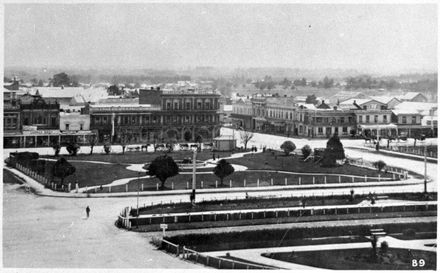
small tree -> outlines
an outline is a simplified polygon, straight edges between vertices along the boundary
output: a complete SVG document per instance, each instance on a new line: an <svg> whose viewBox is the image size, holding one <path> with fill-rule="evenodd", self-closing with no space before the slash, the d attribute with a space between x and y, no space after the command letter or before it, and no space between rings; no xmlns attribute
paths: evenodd
<svg viewBox="0 0 440 273"><path fill-rule="evenodd" d="M90 153L91 156L93 153L93 149L94 147L97 143L97 137L96 135L92 135L91 137L90 135L89 142L91 148Z"/></svg>
<svg viewBox="0 0 440 273"><path fill-rule="evenodd" d="M381 244L380 248L382 253L386 253L388 251L389 247L388 243L385 241L384 240Z"/></svg>
<svg viewBox="0 0 440 273"><path fill-rule="evenodd" d="M122 154L125 154L125 150L128 142L127 139L127 137L125 134L121 135L120 142L120 143L122 147Z"/></svg>
<svg viewBox="0 0 440 273"><path fill-rule="evenodd" d="M53 177L57 177L61 179L61 184L63 184L65 176L66 177L72 175L76 171L75 167L70 164L66 159L62 157L56 162L55 163L52 168L52 173Z"/></svg>
<svg viewBox="0 0 440 273"><path fill-rule="evenodd" d="M81 147L77 144L78 143L73 142L69 143L66 147L67 152L72 156L76 156L80 148Z"/></svg>
<svg viewBox="0 0 440 273"><path fill-rule="evenodd" d="M61 146L60 147L59 143L55 143L53 146L54 152L55 153L55 157L58 157L60 152Z"/></svg>
<svg viewBox="0 0 440 273"><path fill-rule="evenodd" d="M312 150L310 146L308 145L304 145L306 146L303 146L301 150L304 158L307 158L312 152Z"/></svg>
<svg viewBox="0 0 440 273"><path fill-rule="evenodd" d="M382 172L380 171L386 167L386 163L384 161L380 160L375 162L374 161L373 166L378 169L378 172Z"/></svg>
<svg viewBox="0 0 440 273"><path fill-rule="evenodd" d="M173 159L173 158L166 155L162 155L164 156L160 156L153 160L153 161L147 168L147 174L151 176L153 176L157 178L161 181L161 189L163 189L165 184L165 181L170 177L172 177L178 174L179 174L179 170L178 166Z"/></svg>
<svg viewBox="0 0 440 273"><path fill-rule="evenodd" d="M104 151L107 155L108 154L111 152L111 145L109 143L105 143L104 146Z"/></svg>
<svg viewBox="0 0 440 273"><path fill-rule="evenodd" d="M325 167L332 167L336 166L336 160L344 159L345 157L344 149L342 144L337 134L336 133L328 140L326 149L324 151L322 160L321 165Z"/></svg>
<svg viewBox="0 0 440 273"><path fill-rule="evenodd" d="M285 141L280 147L284 152L286 156L287 156L296 149L296 145L291 141Z"/></svg>
<svg viewBox="0 0 440 273"><path fill-rule="evenodd" d="M213 171L213 172L220 180L222 187L224 178L230 175L235 171L232 165L224 159L221 159L217 164Z"/></svg>
<svg viewBox="0 0 440 273"><path fill-rule="evenodd" d="M248 143L253 137L254 136L252 132L245 131L241 131L240 134L240 138L244 145L245 150L247 149L247 145Z"/></svg>

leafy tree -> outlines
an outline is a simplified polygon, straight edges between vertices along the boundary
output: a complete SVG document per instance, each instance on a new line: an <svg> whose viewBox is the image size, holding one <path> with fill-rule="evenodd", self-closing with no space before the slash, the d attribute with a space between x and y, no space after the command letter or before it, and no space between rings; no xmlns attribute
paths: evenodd
<svg viewBox="0 0 440 273"><path fill-rule="evenodd" d="M71 85L71 81L69 77L66 73L62 72L63 73L56 74L53 76L52 81L52 85L56 87L63 86L67 86Z"/></svg>
<svg viewBox="0 0 440 273"><path fill-rule="evenodd" d="M40 79L38 82L37 86L39 87L43 87L44 86L44 82Z"/></svg>
<svg viewBox="0 0 440 273"><path fill-rule="evenodd" d="M247 149L247 145L248 143L253 137L254 136L252 132L244 131L240 131L240 138L244 145L245 150Z"/></svg>
<svg viewBox="0 0 440 273"><path fill-rule="evenodd" d="M66 146L66 148L67 152L72 156L76 156L80 148L80 146L76 143L72 142L70 143Z"/></svg>
<svg viewBox="0 0 440 273"><path fill-rule="evenodd" d="M213 171L213 172L220 180L222 187L224 178L230 175L235 171L232 165L224 159L221 159L217 164Z"/></svg>
<svg viewBox="0 0 440 273"><path fill-rule="evenodd" d="M112 86L108 87L107 92L110 95L118 95L118 96L122 94L122 92L117 85L110 85Z"/></svg>
<svg viewBox="0 0 440 273"><path fill-rule="evenodd" d="M385 168L386 164L384 161L380 160L375 162L374 161L373 166L378 169L378 173L379 172L383 169Z"/></svg>
<svg viewBox="0 0 440 273"><path fill-rule="evenodd" d="M306 103L309 104L316 104L317 100L316 96L313 94L312 95L308 95L306 98Z"/></svg>
<svg viewBox="0 0 440 273"><path fill-rule="evenodd" d="M55 163L52 168L52 175L61 179L61 184L63 184L65 176L66 177L72 175L76 171L75 167L70 164L66 159L62 157L56 162Z"/></svg>
<svg viewBox="0 0 440 273"><path fill-rule="evenodd" d="M388 251L389 247L388 243L385 241L384 240L381 244L380 248L382 253L386 253Z"/></svg>
<svg viewBox="0 0 440 273"><path fill-rule="evenodd" d="M202 143L203 141L203 139L201 135L197 135L195 141L198 143Z"/></svg>
<svg viewBox="0 0 440 273"><path fill-rule="evenodd" d="M166 155L156 157L153 161L147 168L147 174L151 176L153 176L157 178L161 181L161 189L163 189L165 184L165 182L169 177L173 177L179 173L179 169L178 166L173 159L173 158Z"/></svg>
<svg viewBox="0 0 440 273"><path fill-rule="evenodd" d="M327 89L333 87L334 83L334 80L332 79L330 79L326 76L321 83L321 85L322 87Z"/></svg>
<svg viewBox="0 0 440 273"><path fill-rule="evenodd" d="M301 150L304 158L307 158L312 152L312 150L310 146L308 145L304 145L306 146L303 146Z"/></svg>
<svg viewBox="0 0 440 273"><path fill-rule="evenodd" d="M96 135L92 135L91 137L90 135L89 142L91 148L90 153L91 156L93 154L93 150L94 146L98 143L97 142L98 139Z"/></svg>
<svg viewBox="0 0 440 273"><path fill-rule="evenodd" d="M192 136L191 132L187 131L184 133L184 140L188 142L189 141L191 140Z"/></svg>
<svg viewBox="0 0 440 273"><path fill-rule="evenodd" d="M296 149L296 145L291 141L285 141L280 147L284 152L286 156L287 156Z"/></svg>
<svg viewBox="0 0 440 273"><path fill-rule="evenodd" d="M128 142L127 138L128 139L126 134L122 134L120 138L120 142L122 149L122 154L125 154L125 150Z"/></svg>

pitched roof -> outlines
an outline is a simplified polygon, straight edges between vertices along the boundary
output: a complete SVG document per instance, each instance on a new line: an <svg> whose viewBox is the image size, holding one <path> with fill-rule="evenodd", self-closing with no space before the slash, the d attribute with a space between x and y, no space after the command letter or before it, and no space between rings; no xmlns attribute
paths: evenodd
<svg viewBox="0 0 440 273"><path fill-rule="evenodd" d="M377 101L382 103L387 104L393 100L394 99L401 101L396 97L386 96L370 96L370 98Z"/></svg>
<svg viewBox="0 0 440 273"><path fill-rule="evenodd" d="M406 92L408 93L403 94L405 95L399 96L399 99L406 100L411 100L418 96L419 95L421 95L426 98L424 95L419 92Z"/></svg>

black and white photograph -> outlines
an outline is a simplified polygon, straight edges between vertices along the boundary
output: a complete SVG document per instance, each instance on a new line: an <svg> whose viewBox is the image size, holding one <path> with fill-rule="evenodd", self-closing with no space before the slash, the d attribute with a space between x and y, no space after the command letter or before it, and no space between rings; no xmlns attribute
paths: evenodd
<svg viewBox="0 0 440 273"><path fill-rule="evenodd" d="M50 272L79 271L98 272L171 269L181 271L236 270L436 270L438 162L438 1L344 1L167 1L3 1L0 5L0 34L2 42L0 65L3 93L2 146L2 272Z"/></svg>

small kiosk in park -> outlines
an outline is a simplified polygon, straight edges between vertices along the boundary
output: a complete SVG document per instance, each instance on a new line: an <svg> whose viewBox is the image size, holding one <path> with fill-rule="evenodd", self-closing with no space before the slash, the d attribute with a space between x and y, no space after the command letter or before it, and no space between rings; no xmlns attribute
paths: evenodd
<svg viewBox="0 0 440 273"><path fill-rule="evenodd" d="M221 136L214 138L214 149L218 151L231 151L235 149L236 145L236 140L232 135L230 136Z"/></svg>

